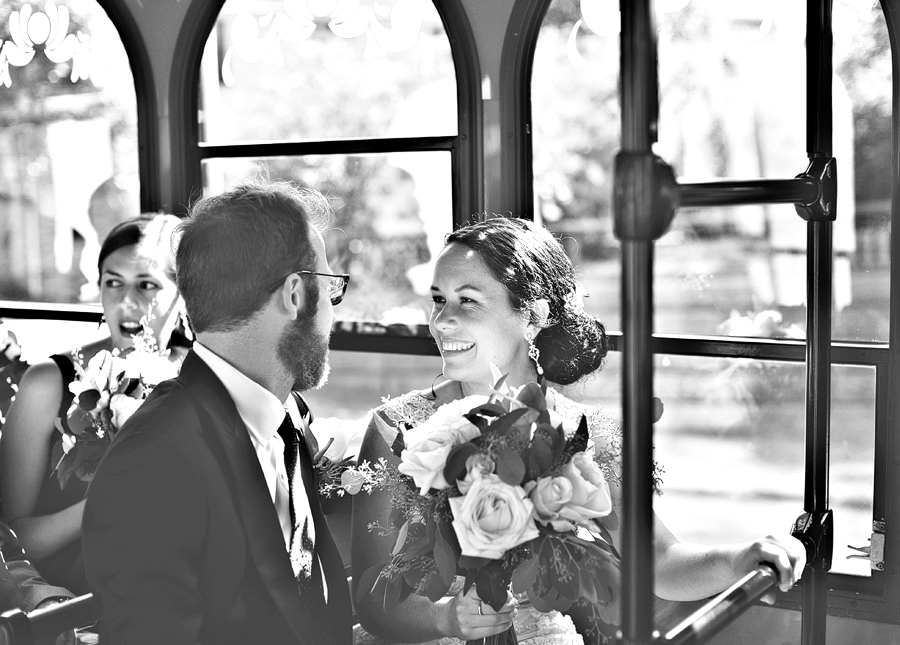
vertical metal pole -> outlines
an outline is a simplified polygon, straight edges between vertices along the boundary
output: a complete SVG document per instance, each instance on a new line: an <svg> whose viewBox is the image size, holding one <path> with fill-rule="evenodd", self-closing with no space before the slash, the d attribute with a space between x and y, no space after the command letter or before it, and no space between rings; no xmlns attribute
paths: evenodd
<svg viewBox="0 0 900 645"><path fill-rule="evenodd" d="M829 504L829 471L832 289L832 221L810 221L808 225L807 248L807 356L806 437L804 511L815 514L827 512ZM832 151L832 0L808 0L806 40L807 60L807 149L809 158L831 157ZM827 613L827 566L815 564L807 570L804 581L802 600L801 642L805 645L824 645L826 641L825 629Z"/></svg>
<svg viewBox="0 0 900 645"><path fill-rule="evenodd" d="M621 289L624 341L623 394L624 445L622 605L622 639L629 644L650 643L653 636L653 593L654 567L652 499L652 431L651 402L653 387L653 368L651 347L653 303L652 285L653 265L653 242L651 237L638 234L623 238L621 243L622 261ZM658 105L657 60L657 37L650 0L621 0L620 5L622 23L621 44L622 153L650 154L656 136ZM647 217L651 213L619 212L616 217ZM631 207L635 208L638 199L629 200Z"/></svg>

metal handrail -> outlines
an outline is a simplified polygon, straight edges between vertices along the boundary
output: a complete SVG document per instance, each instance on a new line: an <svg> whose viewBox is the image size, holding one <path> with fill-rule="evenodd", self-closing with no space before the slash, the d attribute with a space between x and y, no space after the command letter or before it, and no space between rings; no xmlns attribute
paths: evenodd
<svg viewBox="0 0 900 645"><path fill-rule="evenodd" d="M704 642L723 629L736 617L748 609L762 596L777 586L778 574L771 566L764 565L749 573L718 595L711 599L671 629L657 641L661 645L693 645Z"/></svg>

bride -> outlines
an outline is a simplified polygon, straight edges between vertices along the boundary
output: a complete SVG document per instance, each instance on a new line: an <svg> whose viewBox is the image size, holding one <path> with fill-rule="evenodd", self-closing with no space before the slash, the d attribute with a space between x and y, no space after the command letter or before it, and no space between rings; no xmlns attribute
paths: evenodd
<svg viewBox="0 0 900 645"><path fill-rule="evenodd" d="M569 385L600 368L608 348L604 325L583 310L571 262L551 232L526 220L497 217L459 229L450 235L434 269L430 331L441 352L445 382L426 390L410 392L387 402L373 412L390 425L418 426L444 403L477 394L489 395L493 381L491 363L507 376L507 384L516 388L541 376L552 384ZM473 587L465 594L460 591L435 603L414 593L389 613L369 595L359 599L356 609L363 630L358 643L455 642L482 638L505 631L514 624L520 643L567 645L582 641L569 617L540 613L511 596L497 613L478 598ZM681 543L657 517L654 524L657 595L669 600L698 600L718 593L762 563L772 563L780 574L780 588L786 591L800 578L806 555L798 540L768 536L749 543L711 547ZM391 509L391 491L382 489L354 498L352 529L352 558L354 583L365 570L388 560L395 539L373 527L384 526ZM615 507L621 508L621 492L616 480L618 428L600 409L579 405L550 388L547 401L561 416L576 421L585 414L597 454L604 455ZM367 429L360 452L359 461L399 463L375 427L374 417ZM576 604L569 613L585 643L602 642L610 628L585 618L596 613ZM616 547L622 545L617 529L611 531Z"/></svg>

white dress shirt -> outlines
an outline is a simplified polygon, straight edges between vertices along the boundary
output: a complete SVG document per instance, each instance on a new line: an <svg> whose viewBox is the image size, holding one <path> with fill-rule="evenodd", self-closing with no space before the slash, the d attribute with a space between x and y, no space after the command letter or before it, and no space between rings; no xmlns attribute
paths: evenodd
<svg viewBox="0 0 900 645"><path fill-rule="evenodd" d="M305 420L301 419L294 396L289 395L287 401L282 402L272 393L245 375L225 360L195 340L193 349L197 356L203 360L221 381L234 402L240 416L247 428L264 476L269 494L275 506L287 550L290 555L292 531L290 515L290 498L288 478L284 461L284 443L277 431L283 421L286 410L297 428L305 428ZM308 499L303 485L294 491L295 512L301 527L305 516L309 519L310 538L315 541L314 527ZM299 565L292 559L295 578L299 572Z"/></svg>

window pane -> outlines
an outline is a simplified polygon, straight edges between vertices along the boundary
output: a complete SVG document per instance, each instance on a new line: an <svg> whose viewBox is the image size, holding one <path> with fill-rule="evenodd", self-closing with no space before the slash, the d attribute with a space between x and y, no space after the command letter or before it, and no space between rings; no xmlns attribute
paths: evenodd
<svg viewBox="0 0 900 645"><path fill-rule="evenodd" d="M42 4L15 1L0 3L0 234L0 299L74 303L95 301L98 296L97 256L100 242L114 223L139 213L139 192L135 87L127 56L115 28L97 2L82 0ZM33 46L21 38L13 39L11 33L27 33Z"/></svg>
<svg viewBox="0 0 900 645"><path fill-rule="evenodd" d="M430 0L373 0L325 2L302 1L228 0L223 6L206 46L201 66L201 141L216 143L252 140L295 140L358 137L397 137L457 134L456 84L449 42L438 13Z"/></svg>
<svg viewBox="0 0 900 645"><path fill-rule="evenodd" d="M289 158L208 160L204 164L204 182L215 193L226 189L246 177L262 174L316 188L329 197L334 209L334 221L325 235L327 257L333 271L350 273L351 279L345 299L335 311L339 320L372 320L388 323L426 324L431 305L429 298L433 260L443 246L443 238L452 228L450 172L450 155L445 151L359 156L310 156Z"/></svg>
<svg viewBox="0 0 900 645"><path fill-rule="evenodd" d="M413 390L426 389L432 385L443 370L440 357L416 356L336 351L331 351L329 359L331 367L329 381L321 389L305 394L315 415L334 416L356 428L365 429L368 412L381 404L383 397L395 397Z"/></svg>
<svg viewBox="0 0 900 645"><path fill-rule="evenodd" d="M664 469L663 495L655 500L656 512L680 539L705 544L725 543L750 539L769 532L788 533L792 522L803 512L804 440L804 365L742 359L659 356L655 373L655 394L663 400L666 409L654 429L655 456ZM868 560L846 559L855 552L846 545L865 546L871 533L874 471L874 368L837 366L832 369L833 389L831 436L830 502L835 518L834 560L831 572L870 576Z"/></svg>
<svg viewBox="0 0 900 645"><path fill-rule="evenodd" d="M805 2L723 4L714 0L657 2L659 29L660 119L657 151L683 181L718 178L792 178L806 169L805 84ZM603 292L604 286L593 282L593 263L611 262L618 245L612 234L612 165L621 141L617 86L619 19L615 2L554 0L546 15L537 43L532 80L535 211L558 235L572 236L589 292ZM834 339L886 342L888 337L891 134L891 66L888 36L879 3L834 2L834 151L839 171L837 219L834 225ZM656 332L714 334L733 311L751 318L771 309L804 331L806 225L791 206L754 205L737 208L680 209L667 235L658 244L657 282L674 291L657 290ZM608 309L596 312L610 321L617 315Z"/></svg>

